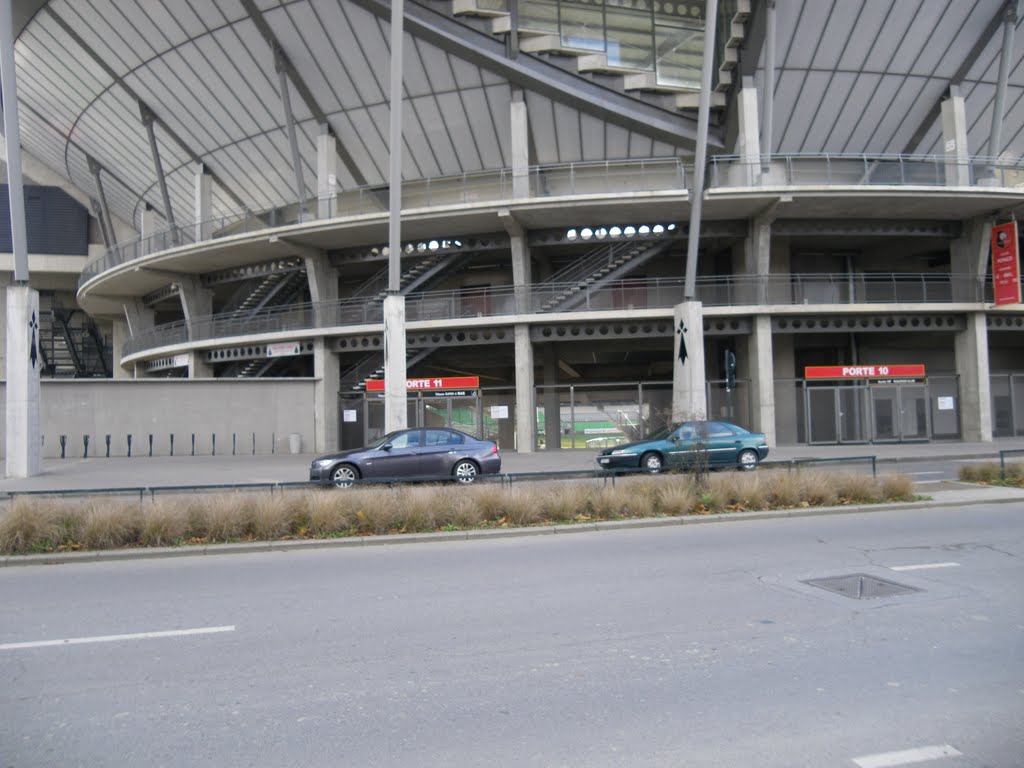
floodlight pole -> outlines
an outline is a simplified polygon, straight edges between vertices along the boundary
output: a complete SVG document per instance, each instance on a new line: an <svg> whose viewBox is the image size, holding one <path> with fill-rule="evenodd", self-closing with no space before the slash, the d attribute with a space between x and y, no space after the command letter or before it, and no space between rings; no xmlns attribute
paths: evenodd
<svg viewBox="0 0 1024 768"><path fill-rule="evenodd" d="M21 162L11 0L0 0L0 94L3 104L12 244L14 260L14 284L7 289L6 330L6 443L5 473L8 477L23 478L38 474L40 470L40 358L38 340L38 292L29 287L29 270Z"/></svg>
<svg viewBox="0 0 1024 768"><path fill-rule="evenodd" d="M401 291L401 238L402 102L403 34L404 8L403 0L393 0L391 11L390 63L389 212L388 291L383 303L385 400L385 432L406 428L408 422L406 403L406 373L405 301Z"/></svg>
<svg viewBox="0 0 1024 768"><path fill-rule="evenodd" d="M695 284L697 269L697 259L704 189L704 185L711 92L712 72L714 64L718 0L707 0L705 8L705 26L701 84L698 111L698 128L696 144L693 195L689 225L684 300L691 301L695 299Z"/></svg>

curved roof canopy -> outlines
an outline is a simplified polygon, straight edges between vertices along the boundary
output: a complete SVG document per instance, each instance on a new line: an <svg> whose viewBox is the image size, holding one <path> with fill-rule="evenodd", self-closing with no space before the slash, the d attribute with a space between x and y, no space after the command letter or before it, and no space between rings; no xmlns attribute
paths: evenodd
<svg viewBox="0 0 1024 768"><path fill-rule="evenodd" d="M192 220L195 164L201 161L214 176L214 212L219 215L244 209L262 210L294 201L296 184L278 70L286 74L308 198L316 195L316 142L324 124L339 138L341 189L387 183L389 33L387 0L25 0L16 3L16 54L22 143L26 151L88 195L96 197L95 167L100 166L106 197L116 216L136 223L145 204L163 210L144 118L151 118L176 220ZM1002 148L987 147L1002 39L1000 22L1007 0L777 0L777 64L772 151L777 152L941 152L938 103L955 83L967 102L969 153L1024 155L1024 72L1020 69L1024 40L1016 36L1006 101ZM507 58L502 40L455 20L442 0L406 0L403 176L412 180L510 167L510 102L522 87L529 111L531 163L658 157L691 152L693 116L671 109L669 97L626 95L609 76L581 76L540 57ZM764 0L751 0L754 6L740 70L764 82Z"/></svg>

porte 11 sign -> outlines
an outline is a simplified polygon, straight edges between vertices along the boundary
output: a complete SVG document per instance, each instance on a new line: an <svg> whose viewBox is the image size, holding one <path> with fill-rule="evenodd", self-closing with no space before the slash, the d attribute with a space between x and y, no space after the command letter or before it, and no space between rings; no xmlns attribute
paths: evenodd
<svg viewBox="0 0 1024 768"><path fill-rule="evenodd" d="M464 390L479 389L479 376L462 376L455 377L419 378L406 380L406 391ZM366 392L385 392L385 381L381 379L368 379L366 383Z"/></svg>

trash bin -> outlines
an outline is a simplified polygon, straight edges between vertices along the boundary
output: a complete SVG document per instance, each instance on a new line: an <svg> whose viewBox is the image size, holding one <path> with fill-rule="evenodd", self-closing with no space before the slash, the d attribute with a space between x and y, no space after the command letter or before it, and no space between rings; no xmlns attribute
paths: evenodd
<svg viewBox="0 0 1024 768"><path fill-rule="evenodd" d="M288 436L289 452L292 454L300 454L302 445L301 433L290 433Z"/></svg>

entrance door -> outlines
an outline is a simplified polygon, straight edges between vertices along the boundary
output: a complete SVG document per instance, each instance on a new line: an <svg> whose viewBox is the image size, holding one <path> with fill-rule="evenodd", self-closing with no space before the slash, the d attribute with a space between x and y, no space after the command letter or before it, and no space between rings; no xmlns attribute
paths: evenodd
<svg viewBox="0 0 1024 768"><path fill-rule="evenodd" d="M921 384L903 384L898 387L900 407L900 439L904 441L913 440L927 440L930 436L927 390L926 386Z"/></svg>
<svg viewBox="0 0 1024 768"><path fill-rule="evenodd" d="M891 386L875 386L871 388L873 440L877 442L897 442L928 439L930 434L927 393L927 387L922 384L898 384Z"/></svg>
<svg viewBox="0 0 1024 768"><path fill-rule="evenodd" d="M869 409L867 388L862 386L849 386L837 388L839 416L839 442L844 443L866 442L869 430L868 423L868 415Z"/></svg>
<svg viewBox="0 0 1024 768"><path fill-rule="evenodd" d="M807 416L809 443L814 444L834 444L839 441L838 412L839 414L837 388L831 387L809 387L807 391Z"/></svg>

